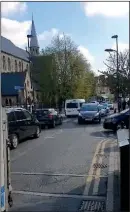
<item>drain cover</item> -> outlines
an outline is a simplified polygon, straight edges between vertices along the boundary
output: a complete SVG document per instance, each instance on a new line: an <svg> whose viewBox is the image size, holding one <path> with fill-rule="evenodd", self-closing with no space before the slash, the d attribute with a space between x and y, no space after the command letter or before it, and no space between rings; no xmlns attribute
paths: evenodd
<svg viewBox="0 0 130 212"><path fill-rule="evenodd" d="M107 164L95 163L94 165L93 163L93 168L102 168L100 169L104 168L107 168Z"/></svg>
<svg viewBox="0 0 130 212"><path fill-rule="evenodd" d="M105 212L105 201L97 200L83 200L81 204L81 206L79 210L79 211L86 212L90 211L99 212Z"/></svg>

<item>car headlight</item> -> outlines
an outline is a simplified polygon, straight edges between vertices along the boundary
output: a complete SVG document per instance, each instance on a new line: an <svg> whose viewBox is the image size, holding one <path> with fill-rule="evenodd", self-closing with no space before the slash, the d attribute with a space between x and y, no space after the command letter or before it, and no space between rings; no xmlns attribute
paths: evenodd
<svg viewBox="0 0 130 212"><path fill-rule="evenodd" d="M111 118L111 122L115 123L116 121L116 119L115 118Z"/></svg>
<svg viewBox="0 0 130 212"><path fill-rule="evenodd" d="M80 113L79 112L78 116L82 117L82 114Z"/></svg>
<svg viewBox="0 0 130 212"><path fill-rule="evenodd" d="M99 116L99 113L97 113L96 112L95 117Z"/></svg>

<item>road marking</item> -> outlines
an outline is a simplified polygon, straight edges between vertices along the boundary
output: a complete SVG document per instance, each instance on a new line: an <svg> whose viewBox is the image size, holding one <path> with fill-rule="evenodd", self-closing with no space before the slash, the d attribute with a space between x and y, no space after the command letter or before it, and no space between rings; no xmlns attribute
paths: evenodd
<svg viewBox="0 0 130 212"><path fill-rule="evenodd" d="M103 196L92 196L80 195L72 194L74 195L69 194L57 193L59 194L51 193L47 193L37 192L21 191L13 190L12 193L15 194L29 195L38 196L48 197L63 198L70 198L81 199L94 200L92 199L97 200L95 199L100 200L104 200L107 198Z"/></svg>
<svg viewBox="0 0 130 212"><path fill-rule="evenodd" d="M96 169L96 173L95 173L97 177L97 179L95 179L95 181L93 189L93 195L94 195L98 194L98 190L100 181L100 177L99 177L101 174L101 168L97 168L99 169ZM103 142L100 154L104 154L104 150L107 142L108 141ZM103 160L103 157L100 157L98 163L102 164Z"/></svg>
<svg viewBox="0 0 130 212"><path fill-rule="evenodd" d="M114 149L115 145L117 146L117 143L115 143L115 142L111 144L110 154L109 159L109 168L108 173L109 175L108 180L107 193L106 208L107 211L113 212L114 206L114 195L113 197L114 191L114 174L115 168L119 167L116 165L118 164L116 164L115 165L115 160L116 160L116 163L119 162L117 160L117 159L113 159L115 155L115 153Z"/></svg>
<svg viewBox="0 0 130 212"><path fill-rule="evenodd" d="M47 139L51 139L55 138L55 135L57 135L63 132L61 128L59 131L58 129L58 133L56 130L53 134L52 132L52 135L43 137L43 140L40 140L40 142L35 144L36 145L32 147L32 146L24 151L23 152L19 152L19 154L13 158L12 157L11 162L13 162L19 158L25 155L29 152L35 150L35 148L40 146L45 143L42 142L45 141Z"/></svg>
<svg viewBox="0 0 130 212"><path fill-rule="evenodd" d="M93 176L93 164L96 163L97 158L96 155L98 154L104 140L100 141L102 142L99 142L96 148L95 154L94 154L90 168L89 172L88 173L89 176L87 177L86 182L86 186L84 190L84 195L88 195L91 184L91 183L93 179L92 174Z"/></svg>
<svg viewBox="0 0 130 212"><path fill-rule="evenodd" d="M38 175L53 176L64 176L79 177L86 177L90 175L84 174L73 174L65 173L67 174L61 173L46 173L44 172L40 173L26 172L11 172L12 175L28 175L33 176L31 175L37 176ZM105 177L109 177L106 175L99 175L101 176L97 175L99 176L93 175L91 176L96 178L97 177L103 178Z"/></svg>
<svg viewBox="0 0 130 212"><path fill-rule="evenodd" d="M51 139L55 137L53 136L48 136L44 137L44 139Z"/></svg>

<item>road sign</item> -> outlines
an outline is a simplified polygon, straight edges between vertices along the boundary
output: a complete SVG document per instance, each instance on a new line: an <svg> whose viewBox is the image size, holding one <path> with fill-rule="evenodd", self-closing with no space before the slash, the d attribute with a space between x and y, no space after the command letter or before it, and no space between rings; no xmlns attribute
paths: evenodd
<svg viewBox="0 0 130 212"><path fill-rule="evenodd" d="M21 86L20 86L14 86L15 91L16 90L20 90L25 88Z"/></svg>

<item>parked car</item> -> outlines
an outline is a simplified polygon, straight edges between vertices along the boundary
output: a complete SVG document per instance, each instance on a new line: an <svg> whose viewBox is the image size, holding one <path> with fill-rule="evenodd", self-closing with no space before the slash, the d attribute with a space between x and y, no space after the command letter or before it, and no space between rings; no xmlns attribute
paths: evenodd
<svg viewBox="0 0 130 212"><path fill-rule="evenodd" d="M110 107L109 109L108 103L104 102L101 103L107 111L108 114L110 111Z"/></svg>
<svg viewBox="0 0 130 212"><path fill-rule="evenodd" d="M81 124L87 121L91 121L100 123L101 121L101 115L97 104L93 103L89 103L87 104L83 104L83 105L79 111L78 119L78 123Z"/></svg>
<svg viewBox="0 0 130 212"><path fill-rule="evenodd" d="M98 105L100 103L97 101L92 101L89 103L93 103Z"/></svg>
<svg viewBox="0 0 130 212"><path fill-rule="evenodd" d="M117 131L118 129L124 127L125 125L127 129L128 128L129 122L129 117L130 111L129 109L125 109L127 110L124 110L120 113L115 113L111 115L110 115L106 118L105 119L103 125L104 129L110 129L114 131Z"/></svg>
<svg viewBox="0 0 130 212"><path fill-rule="evenodd" d="M103 105L99 104L98 107L100 111L102 117L106 116L107 114L107 110Z"/></svg>
<svg viewBox="0 0 130 212"><path fill-rule="evenodd" d="M9 108L7 109L6 109L8 121L8 126L9 140L11 144L11 147L15 149L18 145L20 141L27 138L32 137L38 138L40 136L41 128L39 121L28 111L26 109L20 108Z"/></svg>
<svg viewBox="0 0 130 212"><path fill-rule="evenodd" d="M110 110L114 110L114 105L112 103L108 102L108 106Z"/></svg>
<svg viewBox="0 0 130 212"><path fill-rule="evenodd" d="M40 123L42 127L48 126L50 128L55 128L56 125L61 125L62 123L62 117L56 110L52 108L53 109L37 109L34 111L33 112Z"/></svg>

